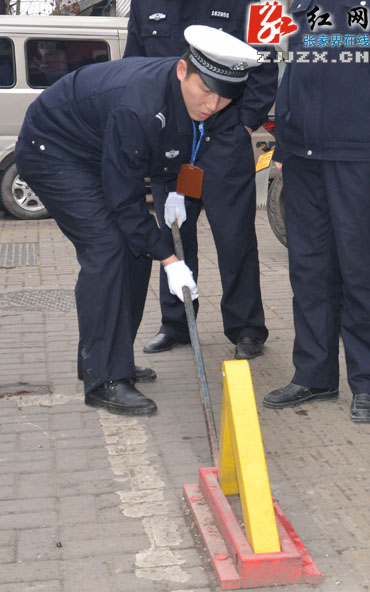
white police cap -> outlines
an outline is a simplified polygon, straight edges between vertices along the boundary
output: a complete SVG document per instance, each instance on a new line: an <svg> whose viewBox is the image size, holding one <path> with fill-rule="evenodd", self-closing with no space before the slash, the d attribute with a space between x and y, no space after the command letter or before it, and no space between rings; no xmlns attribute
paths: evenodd
<svg viewBox="0 0 370 592"><path fill-rule="evenodd" d="M191 25L185 29L184 36L190 47L190 60L197 69L204 83L212 90L221 96L233 99L239 95L248 76L248 68L260 66L258 53L254 48L228 33L212 27L200 25Z"/></svg>

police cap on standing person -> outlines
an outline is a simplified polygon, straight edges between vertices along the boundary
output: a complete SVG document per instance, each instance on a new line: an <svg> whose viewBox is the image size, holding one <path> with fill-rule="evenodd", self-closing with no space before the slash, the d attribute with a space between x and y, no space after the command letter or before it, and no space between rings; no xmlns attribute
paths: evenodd
<svg viewBox="0 0 370 592"><path fill-rule="evenodd" d="M204 81L196 68L192 71L187 60L175 58L158 59L136 58L87 66L65 76L47 89L33 102L27 111L16 148L16 163L20 174L39 196L63 232L75 246L80 270L75 292L80 336L78 352L78 377L84 380L86 404L107 408L110 412L134 415L153 414L157 408L155 403L136 389L135 382L149 382L157 377L151 369L135 366L133 345L144 307L152 259L160 260L166 272L170 292L182 300L182 286L189 286L193 297L197 297L197 288L189 268L174 255L173 248L168 246L146 204L145 176L154 175L175 186L181 165L189 161L193 138L192 119L205 112L208 120L233 100L219 96L209 85L222 84L233 94L242 82L240 72L247 69L252 51L247 45L220 31L207 35L207 30L192 30L193 49L202 52L202 74ZM176 151L177 157L168 161L166 152ZM237 64L225 63L225 55Z"/></svg>

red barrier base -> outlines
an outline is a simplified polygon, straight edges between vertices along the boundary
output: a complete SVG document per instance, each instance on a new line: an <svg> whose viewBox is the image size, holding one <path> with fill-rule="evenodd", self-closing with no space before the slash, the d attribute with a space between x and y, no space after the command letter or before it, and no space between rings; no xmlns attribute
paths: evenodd
<svg viewBox="0 0 370 592"><path fill-rule="evenodd" d="M312 584L319 583L322 579L322 575L315 564L277 502L273 499L281 549L280 553L265 553L255 554L249 544L220 486L217 478L218 472L216 468L199 468L199 483L184 485L184 491L213 564L223 590L245 588L254 588L275 585L289 585L301 583Z"/></svg>

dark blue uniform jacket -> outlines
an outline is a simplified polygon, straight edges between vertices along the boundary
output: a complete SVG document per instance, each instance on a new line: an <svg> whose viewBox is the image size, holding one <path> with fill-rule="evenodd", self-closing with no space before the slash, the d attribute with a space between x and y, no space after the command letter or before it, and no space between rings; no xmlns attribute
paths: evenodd
<svg viewBox="0 0 370 592"><path fill-rule="evenodd" d="M222 29L226 32L244 41L246 28L246 13L248 6L254 1L238 0L132 0L128 32L128 37L124 56L150 56L163 57L171 55L182 56L188 47L183 34L185 27L195 24L200 24ZM277 80L277 66L273 64L267 64L262 67L251 68L242 98L238 102L241 108L236 119L235 123L241 123L255 130L267 119L269 111L275 99ZM227 119L231 116L234 111L230 110Z"/></svg>
<svg viewBox="0 0 370 592"><path fill-rule="evenodd" d="M19 138L33 146L48 167L47 159L60 159L81 163L81 167L101 167L104 195L126 238L128 246L135 256L149 254L156 259L163 259L171 254L146 206L144 177L149 176L159 182L175 180L183 162L189 162L192 139L192 125L184 103L176 73L177 58L162 59L135 58L85 67L64 77L43 92L29 108Z"/></svg>
<svg viewBox="0 0 370 592"><path fill-rule="evenodd" d="M276 160L282 161L288 153L307 158L331 160L360 161L370 160L370 64L362 61L356 62L356 52L368 54L370 47L313 47L309 50L303 43L304 35L327 35L331 39L333 35L363 35L365 31L359 24L348 25L348 10L361 5L354 0L293 0L290 12L299 29L290 39L290 51L295 52L294 61L287 65L278 93L276 104L276 132L278 144L275 154ZM315 26L312 32L306 14L316 6L320 7L317 16L328 12L333 26ZM297 63L298 51L310 53L300 55L307 63ZM312 52L319 54L326 52L326 64ZM366 0L360 4L370 11L370 0ZM369 25L365 32L369 35Z"/></svg>

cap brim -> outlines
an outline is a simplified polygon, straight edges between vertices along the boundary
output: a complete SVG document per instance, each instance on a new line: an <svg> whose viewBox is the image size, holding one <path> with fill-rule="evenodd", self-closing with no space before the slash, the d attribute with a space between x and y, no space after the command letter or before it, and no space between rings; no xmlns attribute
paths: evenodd
<svg viewBox="0 0 370 592"><path fill-rule="evenodd" d="M238 97L241 93L244 86L244 82L233 83L229 83L219 79L213 77L198 70L198 72L202 80L206 85L209 88L217 94L224 98L230 99L234 99Z"/></svg>

